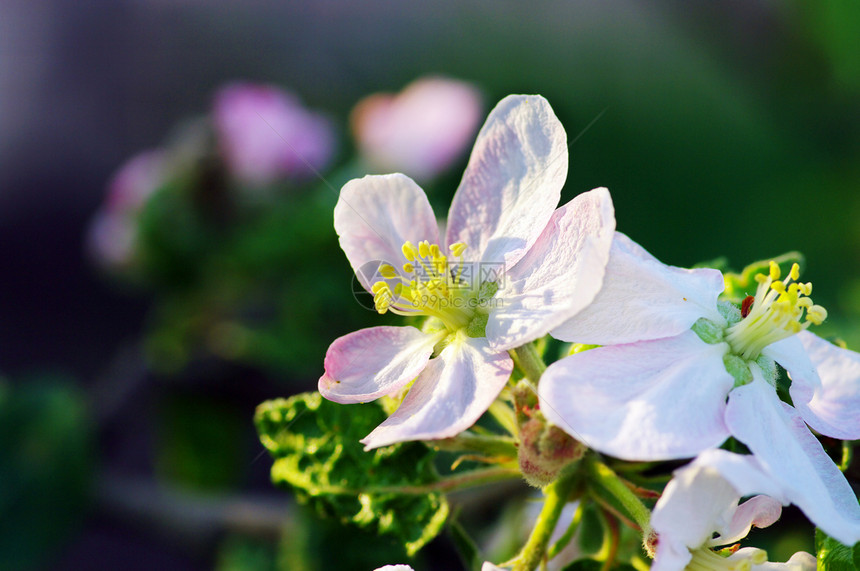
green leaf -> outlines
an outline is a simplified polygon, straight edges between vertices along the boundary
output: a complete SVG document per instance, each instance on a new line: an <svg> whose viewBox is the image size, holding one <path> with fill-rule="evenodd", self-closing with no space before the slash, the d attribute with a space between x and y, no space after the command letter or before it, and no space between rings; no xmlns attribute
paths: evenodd
<svg viewBox="0 0 860 571"><path fill-rule="evenodd" d="M457 550L462 560L468 569L475 571L480 571L484 560L481 556L480 550L475 542L458 521L454 520L449 525L452 539Z"/></svg>
<svg viewBox="0 0 860 571"><path fill-rule="evenodd" d="M356 405L340 405L323 399L319 393L305 393L289 398L265 402L258 407L255 420L260 440L275 460L272 470L273 483L295 487L300 499L309 503L318 513L393 537L401 541L410 557L440 532L450 509L444 496L426 487L439 479L433 464L434 452L420 442L404 443L365 452L359 441L387 417L376 404Z"/></svg>
<svg viewBox="0 0 860 571"><path fill-rule="evenodd" d="M595 504L591 502L584 505L582 519L580 525L579 546L584 554L594 554L601 550L604 540L604 524L602 519Z"/></svg>
<svg viewBox="0 0 860 571"><path fill-rule="evenodd" d="M817 569L820 571L852 571L856 569L860 569L860 542L856 543L853 547L846 546L835 539L829 536L819 529L816 529L815 539L815 543L817 554Z"/></svg>

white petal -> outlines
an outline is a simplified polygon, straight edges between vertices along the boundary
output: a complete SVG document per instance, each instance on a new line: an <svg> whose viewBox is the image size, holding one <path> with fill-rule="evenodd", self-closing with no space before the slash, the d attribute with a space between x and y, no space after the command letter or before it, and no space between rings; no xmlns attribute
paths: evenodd
<svg viewBox="0 0 860 571"><path fill-rule="evenodd" d="M759 565L753 565L752 571L815 571L817 567L816 557L806 552L800 551L792 555L786 563L767 562Z"/></svg>
<svg viewBox="0 0 860 571"><path fill-rule="evenodd" d="M726 422L733 435L746 445L782 491L782 501L788 500L799 507L809 519L828 534L849 546L860 540L860 506L844 476L826 454L821 445L809 431L800 415L791 407L779 400L773 387L766 382L757 366L752 365L754 380L749 384L736 388L730 393L726 416ZM780 495L766 492L774 498Z"/></svg>
<svg viewBox="0 0 860 571"><path fill-rule="evenodd" d="M851 440L860 439L860 354L838 347L811 333L804 331L795 336L802 347L801 351L817 369L816 381L820 378L818 386L805 381L805 377L796 374L797 369L776 360L788 370L792 381L790 392L795 407L807 423L818 432L838 439Z"/></svg>
<svg viewBox="0 0 860 571"><path fill-rule="evenodd" d="M761 351L764 356L775 361L788 371L793 385L802 386L804 391L812 392L821 387L821 380L801 340L801 335L813 335L809 333L801 332L800 334L792 336L767 346Z"/></svg>
<svg viewBox="0 0 860 571"><path fill-rule="evenodd" d="M782 487L773 481L767 471L755 456L737 454L721 449L711 449L703 452L694 460L693 464L700 466L716 469L724 478L728 480L740 496L750 496L756 494L764 494L786 505L791 502L784 495Z"/></svg>
<svg viewBox="0 0 860 571"><path fill-rule="evenodd" d="M472 260L504 264L508 268L521 258L541 233L558 203L568 169L568 153L565 131L546 100L539 96L511 95L502 100L493 110L479 133L467 167L451 206L448 219L447 244L462 242L467 243Z"/></svg>
<svg viewBox="0 0 860 571"><path fill-rule="evenodd" d="M627 343L673 336L687 330L702 316L719 322L723 320L717 310L717 298L725 287L720 271L709 269L685 269L663 264L624 234L616 232L606 270L603 287L590 305L574 317L553 330L551 334L560 340L603 345Z"/></svg>
<svg viewBox="0 0 860 571"><path fill-rule="evenodd" d="M512 361L508 354L491 351L485 338L456 337L436 358L432 360L418 377L397 411L361 441L367 450L403 441L440 439L452 437L473 425L489 407L507 382L513 367Z"/></svg>
<svg viewBox="0 0 860 571"><path fill-rule="evenodd" d="M672 554L683 554L684 549L693 550L708 545L714 531L727 527L737 507L740 496L734 488L714 468L692 464L674 472L673 478L667 485L652 513L651 522L652 528L658 535L658 548L654 569L669 568L661 559L661 548L666 544Z"/></svg>
<svg viewBox="0 0 860 571"><path fill-rule="evenodd" d="M344 404L367 402L397 391L413 379L424 369L432 354L434 345L440 340L439 335L428 335L413 327L382 326L359 330L336 339L327 351L324 363L325 373L319 380L318 387L321 394L327 399Z"/></svg>
<svg viewBox="0 0 860 571"><path fill-rule="evenodd" d="M601 286L615 227L614 211L608 190L600 188L580 195L556 211L539 238L525 256L504 277L502 287L492 302L499 304L492 310L487 326L487 336L494 348L502 350L510 349L543 336L550 330L581 310L592 301Z"/></svg>
<svg viewBox="0 0 860 571"><path fill-rule="evenodd" d="M401 249L404 242L411 241L417 246L419 241L426 240L433 244L439 244L438 227L431 207L424 192L414 181L402 174L391 174L351 180L342 188L338 202L334 210L334 227L340 239L340 244L359 280L368 292L377 278L376 270L382 261L398 268L406 262Z"/></svg>
<svg viewBox="0 0 860 571"><path fill-rule="evenodd" d="M726 371L721 358L728 349L726 344L707 345L690 330L675 337L626 345L601 347L573 355L551 365L543 375L539 387L541 409L549 420L590 447L605 453L628 460L661 460L691 457L703 450L720 445L729 435L723 419L726 395L733 385L733 379Z"/></svg>

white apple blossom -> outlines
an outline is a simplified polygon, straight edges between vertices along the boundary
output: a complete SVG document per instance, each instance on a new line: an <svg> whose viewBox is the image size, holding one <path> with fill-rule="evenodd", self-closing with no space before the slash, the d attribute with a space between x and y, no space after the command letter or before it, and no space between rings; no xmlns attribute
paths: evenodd
<svg viewBox="0 0 860 571"><path fill-rule="evenodd" d="M448 438L468 428L487 410L507 381L514 365L507 351L537 339L581 310L593 299L601 285L616 222L608 190L595 189L556 209L568 167L565 131L545 100L538 96L508 96L494 108L480 132L461 183L451 206L444 243L425 193L409 178L400 174L363 177L343 186L333 220L343 249L363 287L374 294L377 311L431 317L422 331L414 327L376 327L358 331L335 340L327 352L319 389L325 398L342 403L366 402L401 391L411 380L415 381L398 410L362 441L368 449L408 440Z"/></svg>
<svg viewBox="0 0 860 571"><path fill-rule="evenodd" d="M662 264L627 237L616 232L603 289L588 308L551 333L564 340L604 345L563 359L550 366L540 382L540 407L549 420L594 449L628 460L662 460L692 457L704 450L720 446L730 435L745 444L790 500L824 531L848 545L860 540L860 507L847 481L806 426L838 439L860 439L860 355L833 345L805 330L810 323L819 323L827 314L810 300L811 284L799 283L796 265L782 282L778 266L772 263L769 275L761 275L752 309L745 317L716 303L724 286L720 271L704 269L684 270ZM793 407L780 400L774 387L777 363L788 370Z"/></svg>

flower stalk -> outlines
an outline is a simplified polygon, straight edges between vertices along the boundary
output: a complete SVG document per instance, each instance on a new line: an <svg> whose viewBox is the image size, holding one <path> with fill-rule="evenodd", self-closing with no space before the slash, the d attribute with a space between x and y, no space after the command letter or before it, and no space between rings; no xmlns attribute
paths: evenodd
<svg viewBox="0 0 860 571"><path fill-rule="evenodd" d="M538 353L534 343L528 343L519 347L510 352L515 364L525 376L528 380L537 385L543 373L547 367L542 358Z"/></svg>
<svg viewBox="0 0 860 571"><path fill-rule="evenodd" d="M537 568L540 563L547 555L547 549L549 541L564 507L579 480L579 472L575 466L565 472L559 479L545 488L545 502L530 536L520 553L514 560L509 563L514 571L531 571Z"/></svg>

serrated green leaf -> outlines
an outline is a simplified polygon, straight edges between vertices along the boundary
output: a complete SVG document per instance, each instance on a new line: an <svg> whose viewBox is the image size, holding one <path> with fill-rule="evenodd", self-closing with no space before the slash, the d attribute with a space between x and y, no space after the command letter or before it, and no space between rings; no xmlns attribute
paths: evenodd
<svg viewBox="0 0 860 571"><path fill-rule="evenodd" d="M845 545L824 533L821 529L816 529L815 538L815 543L817 554L817 567L818 571L853 571L860 568L860 542L851 547Z"/></svg>
<svg viewBox="0 0 860 571"><path fill-rule="evenodd" d="M399 444L365 452L359 441L387 417L376 404L356 405L340 405L323 399L319 393L305 393L289 398L265 402L258 407L255 420L260 440L275 460L272 470L273 483L295 487L300 500L308 502L320 514L397 538L411 556L439 533L447 518L449 507L443 494L421 490L439 479L433 464L434 452L420 442Z"/></svg>

